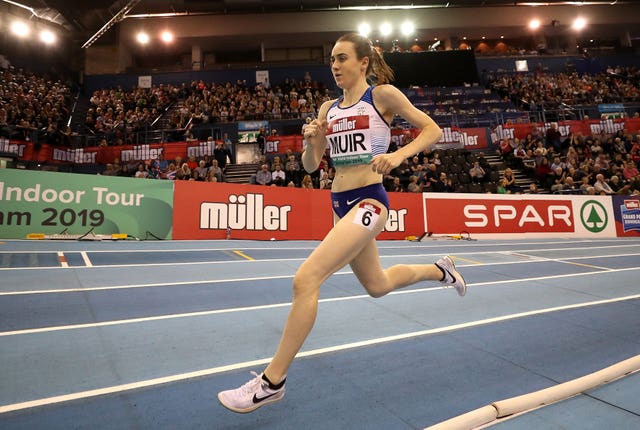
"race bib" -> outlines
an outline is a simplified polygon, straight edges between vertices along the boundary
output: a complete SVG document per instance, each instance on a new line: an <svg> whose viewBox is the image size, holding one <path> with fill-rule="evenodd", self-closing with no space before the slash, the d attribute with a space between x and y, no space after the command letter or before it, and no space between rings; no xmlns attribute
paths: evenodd
<svg viewBox="0 0 640 430"><path fill-rule="evenodd" d="M330 120L327 127L327 139L331 152L331 158L334 164L340 166L363 164L369 164L372 158L371 137L371 131L369 127L369 115L343 117L335 120Z"/></svg>
<svg viewBox="0 0 640 430"><path fill-rule="evenodd" d="M377 223L381 212L381 209L373 204L366 202L362 202L358 207L353 223L360 225L370 230L373 230Z"/></svg>

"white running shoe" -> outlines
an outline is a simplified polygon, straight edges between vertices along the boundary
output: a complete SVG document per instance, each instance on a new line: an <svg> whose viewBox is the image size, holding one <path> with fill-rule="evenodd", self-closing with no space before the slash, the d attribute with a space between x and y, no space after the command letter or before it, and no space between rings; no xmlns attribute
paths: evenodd
<svg viewBox="0 0 640 430"><path fill-rule="evenodd" d="M452 285L460 296L465 296L467 289L466 283L462 275L456 270L454 260L449 256L444 256L438 260L435 264L444 272L444 277L441 282L448 285Z"/></svg>
<svg viewBox="0 0 640 430"><path fill-rule="evenodd" d="M240 387L236 389L224 391L218 393L218 398L221 404L232 411L240 413L247 413L267 404L276 402L282 399L285 393L285 387L284 382L279 389L271 389L268 382L262 378L263 374L258 374L252 371L254 378Z"/></svg>

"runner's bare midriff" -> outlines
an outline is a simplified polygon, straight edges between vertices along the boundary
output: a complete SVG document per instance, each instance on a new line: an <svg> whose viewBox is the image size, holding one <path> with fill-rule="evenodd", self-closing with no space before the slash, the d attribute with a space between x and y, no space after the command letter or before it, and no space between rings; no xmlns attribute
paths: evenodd
<svg viewBox="0 0 640 430"><path fill-rule="evenodd" d="M332 192L340 192L347 191L373 184L382 182L382 175L372 171L371 165L367 164L357 164L359 165L345 166L336 166L336 173L332 185Z"/></svg>

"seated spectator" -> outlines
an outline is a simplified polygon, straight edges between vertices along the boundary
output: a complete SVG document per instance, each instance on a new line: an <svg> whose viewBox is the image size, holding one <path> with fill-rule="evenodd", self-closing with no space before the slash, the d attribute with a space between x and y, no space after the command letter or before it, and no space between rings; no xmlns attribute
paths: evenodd
<svg viewBox="0 0 640 430"><path fill-rule="evenodd" d="M600 173L596 175L596 180L594 184L593 185L594 189L597 194L606 195L610 195L615 194L613 190L605 180L605 178L603 174Z"/></svg>
<svg viewBox="0 0 640 430"><path fill-rule="evenodd" d="M285 173L282 169L282 168L281 164L277 163L279 164L275 164L274 169L272 173L272 179L271 184L273 185L280 186L284 186L286 183L286 177Z"/></svg>
<svg viewBox="0 0 640 430"><path fill-rule="evenodd" d="M319 182L319 188L322 189L331 189L332 184L332 180L329 177L329 172L323 172L322 177Z"/></svg>
<svg viewBox="0 0 640 430"><path fill-rule="evenodd" d="M557 168L560 168L563 172L567 170L567 166L565 162L561 161L561 160L560 156L555 156L551 165L551 169L555 172Z"/></svg>
<svg viewBox="0 0 640 430"><path fill-rule="evenodd" d="M272 181L272 173L269 169L269 167L266 163L261 166L261 169L257 171L256 176L256 183L260 185L270 185Z"/></svg>
<svg viewBox="0 0 640 430"><path fill-rule="evenodd" d="M292 182L297 185L300 183L300 178L301 170L300 163L296 159L295 155L291 154L288 158L285 164L285 169L286 179L287 183Z"/></svg>
<svg viewBox="0 0 640 430"><path fill-rule="evenodd" d="M623 176L626 181L631 181L638 177L640 174L640 172L637 167L633 161L627 161L625 167L622 172Z"/></svg>
<svg viewBox="0 0 640 430"><path fill-rule="evenodd" d="M612 189L615 194L623 195L627 195L631 193L631 188L630 183L626 183L620 180L617 175L613 175L610 179L609 184L610 188Z"/></svg>
<svg viewBox="0 0 640 430"><path fill-rule="evenodd" d="M207 177L209 169L206 165L206 161L201 159L198 163L198 167L195 168L196 173L197 171L198 176L198 180L204 181Z"/></svg>
<svg viewBox="0 0 640 430"><path fill-rule="evenodd" d="M388 191L393 192L403 192L404 190L401 183L400 178L396 176L392 178L392 182Z"/></svg>
<svg viewBox="0 0 640 430"><path fill-rule="evenodd" d="M410 192L414 193L418 193L422 192L422 188L418 182L418 177L414 175L413 174L410 178L409 183L407 187L407 191Z"/></svg>
<svg viewBox="0 0 640 430"><path fill-rule="evenodd" d="M522 193L522 188L515 183L515 177L511 168L506 168L503 174L504 186L510 193L517 194Z"/></svg>
<svg viewBox="0 0 640 430"><path fill-rule="evenodd" d="M314 189L313 184L311 176L309 174L305 174L301 182L301 188L308 189Z"/></svg>
<svg viewBox="0 0 640 430"><path fill-rule="evenodd" d="M210 169L209 168L207 175L206 179L205 177L205 182L219 182L218 178L216 175L214 170Z"/></svg>
<svg viewBox="0 0 640 430"><path fill-rule="evenodd" d="M218 160L214 159L210 168L209 169L209 177L215 177L217 182L222 182L225 180L225 176L223 170L219 167Z"/></svg>
<svg viewBox="0 0 640 430"><path fill-rule="evenodd" d="M505 184L505 180L506 179L502 178L498 181L496 192L498 193L496 194L510 194L510 191L506 188Z"/></svg>
<svg viewBox="0 0 640 430"><path fill-rule="evenodd" d="M190 155L188 158L187 163L188 167L192 170L195 170L199 165L199 164L194 155Z"/></svg>
<svg viewBox="0 0 640 430"><path fill-rule="evenodd" d="M138 166L137 170L135 173L134 177L137 178L141 178L145 179L149 176L148 172L144 163L139 163Z"/></svg>
<svg viewBox="0 0 640 430"><path fill-rule="evenodd" d="M550 188L552 192L560 191L564 189L565 183L566 174L561 167L556 167L552 174L553 183Z"/></svg>
<svg viewBox="0 0 640 430"><path fill-rule="evenodd" d="M167 170L169 166L169 162L165 159L164 153L165 152L161 151L158 156L158 158L157 162L158 168L161 173L165 173Z"/></svg>
<svg viewBox="0 0 640 430"><path fill-rule="evenodd" d="M453 192L454 190L451 180L448 178L445 172L441 172L439 176L439 180L433 185L433 191L440 192Z"/></svg>
<svg viewBox="0 0 640 430"><path fill-rule="evenodd" d="M522 144L518 144L513 153L513 157L512 162L513 162L515 167L521 167L523 162L523 160L526 156L526 151L523 146Z"/></svg>
<svg viewBox="0 0 640 430"><path fill-rule="evenodd" d="M484 170L485 172L489 172L492 170L490 164L486 158L485 153L481 151L478 155L477 159L480 165Z"/></svg>
<svg viewBox="0 0 640 430"><path fill-rule="evenodd" d="M483 182L485 179L486 174L485 170L481 167L479 161L475 161L473 165L469 170L469 174L472 181L478 183Z"/></svg>
<svg viewBox="0 0 640 430"><path fill-rule="evenodd" d="M603 147L602 149L601 143L599 139L595 139L589 148L592 155L596 156L603 152Z"/></svg>
<svg viewBox="0 0 640 430"><path fill-rule="evenodd" d="M589 176L582 176L580 184L578 188L581 192L583 194L588 194L588 190L589 188L593 188L589 181Z"/></svg>
<svg viewBox="0 0 640 430"><path fill-rule="evenodd" d="M413 156L408 162L409 168L412 174L416 174L415 173L419 165L421 165L420 161L418 156Z"/></svg>
<svg viewBox="0 0 640 430"><path fill-rule="evenodd" d="M162 173L161 174L161 179L175 180L177 171L175 163L171 162L172 163L169 163L166 171Z"/></svg>
<svg viewBox="0 0 640 430"><path fill-rule="evenodd" d="M191 176L192 176L192 172L187 163L182 163L181 167L177 170L176 175L176 180L190 180Z"/></svg>
<svg viewBox="0 0 640 430"><path fill-rule="evenodd" d="M536 146L534 150L534 154L538 157L538 156L542 157L546 157L548 155L548 151L546 147L544 145L542 141L538 140L537 142L536 140Z"/></svg>

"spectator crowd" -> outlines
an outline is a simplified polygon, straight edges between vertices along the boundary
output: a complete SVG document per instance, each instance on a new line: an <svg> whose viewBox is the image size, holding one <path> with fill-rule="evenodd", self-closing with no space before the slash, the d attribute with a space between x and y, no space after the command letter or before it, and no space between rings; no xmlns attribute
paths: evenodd
<svg viewBox="0 0 640 430"><path fill-rule="evenodd" d="M185 95L184 102L170 117L170 127L178 129L186 127L189 123L200 124L249 120L271 120L314 117L322 103L330 98L329 92L325 85L312 80L310 75L306 74L304 80L287 79L282 83L272 87L268 80L249 86L245 80L239 80L234 83L229 82L221 83L198 81L194 81L189 85L184 85L182 89Z"/></svg>
<svg viewBox="0 0 640 430"><path fill-rule="evenodd" d="M640 175L638 171L640 160L640 133L635 135L625 130L620 130L611 135L603 133L585 136L579 133L570 133L567 137L562 136L553 123L548 129L534 128L533 132L522 139L505 138L500 141L500 153L506 165L520 170L533 180L537 188L560 194L599 194L604 195L623 194L640 194ZM512 188L510 192L518 192L517 188Z"/></svg>
<svg viewBox="0 0 640 430"><path fill-rule="evenodd" d="M535 73L503 75L494 78L488 85L490 89L505 97L509 97L516 105L525 110L534 111L543 109L552 110L560 109L575 105L594 105L602 103L621 103L640 102L640 69L634 67L620 68L610 68L604 72L595 74L561 73Z"/></svg>
<svg viewBox="0 0 640 430"><path fill-rule="evenodd" d="M578 133L562 136L554 125L546 129L536 129L523 139L501 139L498 151L505 166L499 167L488 162L484 154L458 150L425 151L406 160L382 180L387 191L410 192L481 192L512 193L549 191L557 193L610 194L640 194L640 135L621 130L612 135L603 134L584 136ZM168 116L168 127L178 129L200 124L258 119L309 118L314 116L322 103L331 97L327 88L307 74L301 81L289 79L273 87L268 80L254 85L241 81L220 83L199 81L179 85L161 84L127 90L120 88L96 90L91 96L84 124L90 132L101 136L103 145L123 143L136 131L151 126L163 112ZM640 69L616 67L596 75L571 73L537 73L500 76L491 82L488 87L503 98L490 97L479 100L481 104L509 99L529 109L539 108L552 109L567 104L640 102ZM3 137L65 145L69 144L72 134L67 124L71 113L71 86L61 81L10 67L0 71L0 131ZM211 157L168 160L161 159L122 164L117 160L107 166L101 174L161 179L212 181L224 181L230 141L219 143ZM250 179L253 184L329 189L335 174L330 157L326 154L315 173L308 174L302 170L299 153L290 152L260 159L260 168ZM524 172L534 183L525 190L516 182L515 171Z"/></svg>
<svg viewBox="0 0 640 430"><path fill-rule="evenodd" d="M64 144L70 137L71 133L66 123L70 115L72 102L71 86L60 79L55 79L45 75L40 75L11 67L0 71L0 136L17 140L45 142L52 144Z"/></svg>

